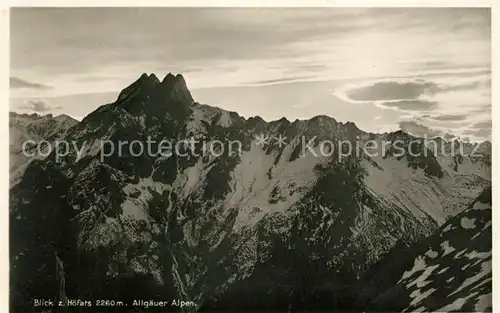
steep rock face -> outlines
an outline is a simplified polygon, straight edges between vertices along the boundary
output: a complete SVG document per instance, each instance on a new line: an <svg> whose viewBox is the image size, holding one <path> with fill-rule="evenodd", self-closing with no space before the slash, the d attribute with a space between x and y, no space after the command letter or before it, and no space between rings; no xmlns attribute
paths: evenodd
<svg viewBox="0 0 500 313"><path fill-rule="evenodd" d="M10 169L10 182L11 186L19 182L28 164L33 158L23 153L23 144L30 139L34 142L38 142L45 140L52 142L65 136L66 132L72 127L78 123L78 121L66 115L53 116L52 114L44 115L30 114L18 114L10 111L9 116L9 132L10 138L9 143ZM29 152L30 154L34 153L33 148L33 143L31 143Z"/></svg>
<svg viewBox="0 0 500 313"><path fill-rule="evenodd" d="M21 182L11 189L11 204L9 233L10 243L10 272L11 300L18 309L27 310L34 304L28 298L38 294L41 298L52 299L60 295L56 268L57 254L64 261L76 254L76 247L71 239L75 236L68 222L71 217L71 213L66 203L66 194L70 181L60 173L43 165L43 160L34 160L27 169Z"/></svg>
<svg viewBox="0 0 500 313"><path fill-rule="evenodd" d="M416 312L424 311L439 312L459 311L470 312L483 312L492 310L492 276L491 187L482 193L468 208L449 220L443 225L431 236L417 243L407 246L402 244L395 247L366 274L365 281L358 303L364 303L363 309L373 311L393 311Z"/></svg>
<svg viewBox="0 0 500 313"><path fill-rule="evenodd" d="M449 168L437 155L419 162L388 156L349 153L340 158L326 152L347 150L338 141L354 144L373 138L382 142L385 135L367 134L350 123L344 124L325 116L291 122L285 119L267 122L258 117L245 119L234 113L194 102L182 76L169 74L160 82L156 76L143 74L138 80L122 91L115 102L99 108L70 130L64 138L83 148L82 156L73 151L59 160L54 153L44 160L31 164L20 184L11 190L11 231L24 240L15 241L16 248L11 250L13 307L28 309L39 288L54 281L55 254L62 263L65 273L65 294L68 298L161 299L176 298L195 301L202 309L240 308L271 309L329 308L350 309L356 294L351 285L397 242L412 244L427 236L459 209L447 210L447 206L457 207L460 202L472 201L490 181L488 163L471 162L467 170ZM164 140L175 144L193 138L200 140L191 147L184 143L179 146L179 153L166 154L157 153L158 143ZM131 141L157 142L151 154L131 149ZM37 222L44 216L52 216L66 231ZM439 163L444 175L426 173L426 162ZM50 287L43 291L48 298L56 292ZM39 276L28 275L35 269L44 269ZM32 229L28 234L20 235L24 228Z"/></svg>
<svg viewBox="0 0 500 313"><path fill-rule="evenodd" d="M245 256L242 265L237 265L229 291L220 297L212 293L209 298L216 303L206 303L206 308L269 309L322 309L327 308L348 309L352 304L351 284L391 246L398 240L405 242L411 242L427 234L433 227L432 221L420 222L414 217L385 202L367 190L362 180L363 171L353 159L341 164L329 163L316 167L318 178L299 201L283 211L277 212L257 222L253 232L249 232L249 238L239 259ZM249 268L249 271L241 275L241 268Z"/></svg>

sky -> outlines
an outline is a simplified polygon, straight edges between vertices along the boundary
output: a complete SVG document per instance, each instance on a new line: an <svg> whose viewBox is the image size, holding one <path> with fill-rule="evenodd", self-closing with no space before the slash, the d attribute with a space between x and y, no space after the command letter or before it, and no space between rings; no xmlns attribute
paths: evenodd
<svg viewBox="0 0 500 313"><path fill-rule="evenodd" d="M11 10L11 110L21 112L64 113L80 119L101 105L115 100L120 90L126 87L144 72L164 76L168 73L182 73L196 101L235 111L246 117L258 115L268 120L285 117L291 120L308 118L321 114L329 115L342 122L353 121L363 130L381 132L400 128L417 135L427 134L476 140L491 139L491 21L489 9L471 8L16 8Z"/></svg>

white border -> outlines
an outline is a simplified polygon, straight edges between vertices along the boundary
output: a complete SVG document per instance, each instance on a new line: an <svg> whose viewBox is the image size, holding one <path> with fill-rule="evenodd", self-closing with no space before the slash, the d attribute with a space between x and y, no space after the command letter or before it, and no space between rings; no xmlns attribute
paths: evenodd
<svg viewBox="0 0 500 313"><path fill-rule="evenodd" d="M0 186L1 211L3 215L0 220L0 312L8 312L9 265L8 260L8 211L9 173L8 168L9 158L7 154L9 137L8 121L9 99L9 87L8 82L10 62L9 55L9 7L69 7L73 6L84 7L103 7L126 6L138 7L157 6L197 6L210 7L219 6L254 7L258 6L267 7L491 7L492 19L492 102L493 130L492 138L493 156L492 162L493 210L493 308L500 308L500 297L494 295L499 283L499 269L496 265L500 259L497 253L500 244L497 235L496 226L499 222L500 215L496 204L498 200L497 194L499 174L498 160L500 132L500 127L495 120L500 115L500 111L496 103L500 98L496 91L500 89L497 75L500 38L499 5L493 0L463 0L459 1L449 0L412 0L370 1L346 0L324 1L312 0L308 1L286 0L276 0L271 3L267 0L239 1L221 0L214 2L195 0L171 0L167 2L159 0L88 0L84 1L78 0L65 1L59 0L21 0L15 1L9 0L0 7L0 46L2 55L0 57L0 71L4 73L0 78L0 84L1 122L0 141L5 148L4 153L0 154L1 175Z"/></svg>

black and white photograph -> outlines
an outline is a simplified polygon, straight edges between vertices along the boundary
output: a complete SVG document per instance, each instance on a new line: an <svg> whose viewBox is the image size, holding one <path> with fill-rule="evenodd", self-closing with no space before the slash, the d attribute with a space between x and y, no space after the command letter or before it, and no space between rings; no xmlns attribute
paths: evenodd
<svg viewBox="0 0 500 313"><path fill-rule="evenodd" d="M9 313L126 312L492 312L492 164L494 160L492 98L492 7L257 7L253 6L195 7L22 7L9 8L9 90L8 223Z"/></svg>

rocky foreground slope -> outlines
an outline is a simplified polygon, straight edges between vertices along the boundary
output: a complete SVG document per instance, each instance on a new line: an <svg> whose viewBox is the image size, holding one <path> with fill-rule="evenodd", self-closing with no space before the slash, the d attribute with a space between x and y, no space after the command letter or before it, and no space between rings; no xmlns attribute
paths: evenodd
<svg viewBox="0 0 500 313"><path fill-rule="evenodd" d="M34 160L27 168L21 181L11 189L10 210L11 304L17 311L31 311L34 298L60 299L123 300L132 310L134 300L158 299L191 301L200 310L216 309L295 310L314 309L345 310L358 309L359 284L364 285L366 274L396 245L409 246L424 240L454 215L468 207L491 182L489 146L462 145L462 151L452 156L436 153L424 142L401 131L387 134L364 133L352 123L341 123L325 115L291 122L285 119L267 122L259 117L245 119L236 113L197 103L193 99L182 76L169 74L161 81L155 75L144 75L122 91L115 102L102 106L69 130L63 138L84 149L59 158L54 154L43 160ZM147 153L138 154L126 148L133 141L177 142L194 137L200 140L191 151L183 144L182 154L162 155ZM345 151L338 142L363 143L369 140L388 143L377 153L366 150L341 156L324 154L327 140L332 141L328 151ZM216 151L230 151L235 141L241 143L240 153L203 153L215 141L223 143ZM448 152L459 144L437 140L437 145ZM408 154L409 148L423 153L417 156ZM368 295L364 303L391 303L374 301ZM125 142L121 152L110 150ZM279 137L287 139L279 145Z"/></svg>
<svg viewBox="0 0 500 313"><path fill-rule="evenodd" d="M431 236L409 246L397 245L365 275L358 301L364 309L374 311L433 312L483 312L492 311L492 210L491 188L482 193L469 207L446 222Z"/></svg>

